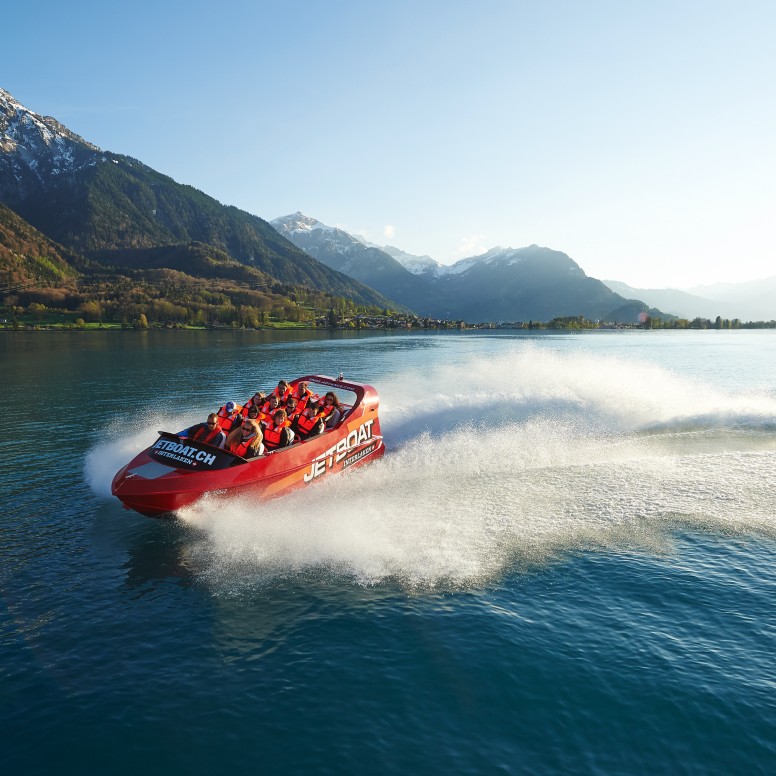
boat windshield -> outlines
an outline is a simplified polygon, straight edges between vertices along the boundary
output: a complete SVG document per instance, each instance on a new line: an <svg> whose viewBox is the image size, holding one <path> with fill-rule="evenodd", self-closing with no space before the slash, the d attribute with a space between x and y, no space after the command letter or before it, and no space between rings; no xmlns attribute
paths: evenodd
<svg viewBox="0 0 776 776"><path fill-rule="evenodd" d="M322 402L327 392L333 392L339 401L341 411L343 416L353 408L357 398L355 392L349 389L333 388L328 385L317 383L311 380L308 387Z"/></svg>

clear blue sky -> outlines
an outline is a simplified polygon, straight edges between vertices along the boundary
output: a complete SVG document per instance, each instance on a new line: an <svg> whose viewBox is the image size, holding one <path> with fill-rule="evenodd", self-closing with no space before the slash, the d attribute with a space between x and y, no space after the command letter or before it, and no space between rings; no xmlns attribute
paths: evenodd
<svg viewBox="0 0 776 776"><path fill-rule="evenodd" d="M636 286L686 286L723 280L747 280L776 274L776 4L770 0L613 2L495 0L427 2L200 2L196 0L61 3L45 0L6 8L0 60L0 85L31 110L53 116L101 148L134 156L158 170L268 220L297 210L370 239L447 263L498 245L518 247L536 243L567 252L592 277L622 280Z"/></svg>

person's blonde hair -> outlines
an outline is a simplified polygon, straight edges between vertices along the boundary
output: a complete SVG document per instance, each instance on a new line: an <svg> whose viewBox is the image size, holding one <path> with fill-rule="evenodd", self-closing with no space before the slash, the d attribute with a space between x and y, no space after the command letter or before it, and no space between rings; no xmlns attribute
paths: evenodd
<svg viewBox="0 0 776 776"><path fill-rule="evenodd" d="M255 419L247 418L243 420L242 426L249 425L253 431L255 433L261 437L263 436L261 430L259 423Z"/></svg>
<svg viewBox="0 0 776 776"><path fill-rule="evenodd" d="M258 452L263 442L263 434L260 426L258 422L252 419L247 418L243 420L242 424L236 427L230 432L226 442L226 448L229 449L232 444L240 442L242 435L242 427L249 424L255 435L249 446L249 450Z"/></svg>

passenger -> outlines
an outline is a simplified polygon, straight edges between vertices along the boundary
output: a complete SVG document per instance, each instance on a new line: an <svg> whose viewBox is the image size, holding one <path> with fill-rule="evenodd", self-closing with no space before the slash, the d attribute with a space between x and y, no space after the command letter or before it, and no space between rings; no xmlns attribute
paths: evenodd
<svg viewBox="0 0 776 776"><path fill-rule="evenodd" d="M262 433L259 425L255 420L249 419L245 419L240 426L233 429L227 438L226 445L226 449L235 454L245 458L251 458L263 455L264 451L264 446L262 443Z"/></svg>
<svg viewBox="0 0 776 776"><path fill-rule="evenodd" d="M287 398L290 396L291 390L289 383L285 380L280 380L277 387L274 390L271 395L277 396L280 404L284 404Z"/></svg>
<svg viewBox="0 0 776 776"><path fill-rule="evenodd" d="M260 422L262 418L261 416L262 414L259 405L252 405L248 410L246 417Z"/></svg>
<svg viewBox="0 0 776 776"><path fill-rule="evenodd" d="M312 391L309 390L309 383L306 381L302 381L297 384L295 388L291 392L290 397L295 399L297 403L297 412L303 412L307 404L313 397Z"/></svg>
<svg viewBox="0 0 776 776"><path fill-rule="evenodd" d="M218 417L214 412L207 416L207 422L197 424L185 430L179 436L187 438L217 447L222 448L226 440L226 435L222 430L218 421Z"/></svg>
<svg viewBox="0 0 776 776"><path fill-rule="evenodd" d="M242 407L234 402L229 401L216 413L219 419L220 426L225 433L229 433L234 427L238 427L242 418L241 413Z"/></svg>
<svg viewBox="0 0 776 776"><path fill-rule="evenodd" d="M310 400L307 404L303 412L299 414L293 419L291 428L295 433L299 441L305 441L319 434L323 433L325 425L322 415L322 410L316 402Z"/></svg>
<svg viewBox="0 0 776 776"><path fill-rule="evenodd" d="M324 412L323 416L325 420L326 430L334 428L339 422L342 416L342 411L340 403L335 393L330 391L325 394L324 401Z"/></svg>
<svg viewBox="0 0 776 776"><path fill-rule="evenodd" d="M288 446L292 443L294 435L289 426L290 425L285 410L278 409L264 427L264 441L266 448L270 451L279 449Z"/></svg>
<svg viewBox="0 0 776 776"><path fill-rule="evenodd" d="M257 391L243 406L241 415L244 417L248 417L248 413L251 407L255 406L260 408L266 401L266 396L262 391Z"/></svg>
<svg viewBox="0 0 776 776"><path fill-rule="evenodd" d="M265 403L261 406L262 420L270 420L274 412L278 409L280 409L280 400L275 394L271 394Z"/></svg>
<svg viewBox="0 0 776 776"><path fill-rule="evenodd" d="M298 408L297 401L292 397L288 397L285 407L286 414L289 421L293 422L294 419L300 412Z"/></svg>

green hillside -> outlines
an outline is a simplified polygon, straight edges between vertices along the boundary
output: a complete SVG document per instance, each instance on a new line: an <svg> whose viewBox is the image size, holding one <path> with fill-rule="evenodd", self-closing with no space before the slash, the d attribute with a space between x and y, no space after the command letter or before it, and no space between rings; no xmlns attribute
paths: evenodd
<svg viewBox="0 0 776 776"><path fill-rule="evenodd" d="M72 283L80 275L75 266L78 262L76 254L58 245L27 223L14 212L0 203L0 289L7 290L31 287L52 287Z"/></svg>
<svg viewBox="0 0 776 776"><path fill-rule="evenodd" d="M158 247L117 249L106 253L103 259L110 258L110 264L93 261L52 241L4 205L0 205L0 302L4 315L24 322L45 324L75 322L123 325L134 325L141 320L169 325L252 327L297 323L310 324L334 311L338 314L374 314L383 308L360 304L308 286L282 282L253 267L242 264L223 251L203 243L176 244Z"/></svg>
<svg viewBox="0 0 776 776"><path fill-rule="evenodd" d="M213 246L244 265L255 268L283 283L302 285L349 299L360 305L391 306L391 302L374 290L317 262L277 233L266 221L233 207L228 207L190 186L183 185L128 157L103 153L93 164L68 177L53 182L12 205L25 219L54 240L107 266L117 263L113 252L199 242Z"/></svg>

